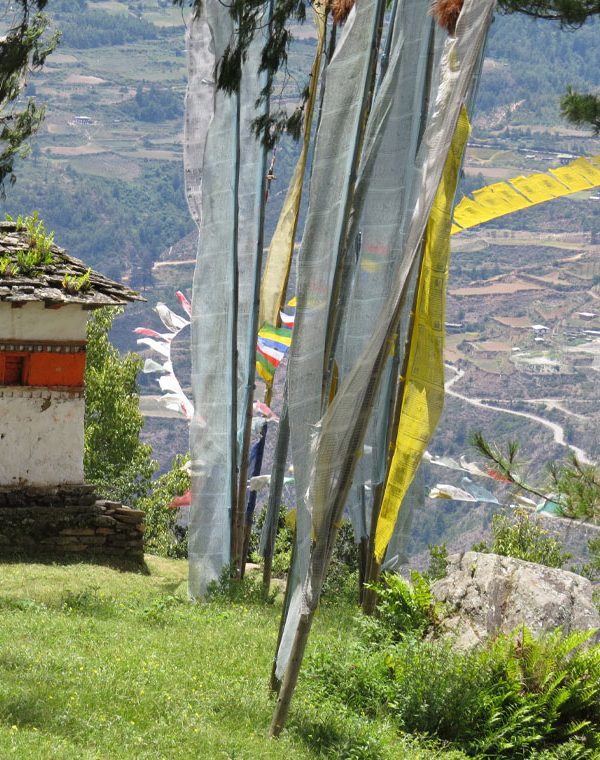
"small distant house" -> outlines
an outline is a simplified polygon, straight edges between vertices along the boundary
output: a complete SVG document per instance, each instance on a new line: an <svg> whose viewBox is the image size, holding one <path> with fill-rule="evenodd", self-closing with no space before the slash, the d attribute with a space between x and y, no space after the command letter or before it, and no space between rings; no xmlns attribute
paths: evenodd
<svg viewBox="0 0 600 760"><path fill-rule="evenodd" d="M74 117L74 123L80 125L88 126L89 125L93 125L93 121L91 117L83 115L79 115Z"/></svg>
<svg viewBox="0 0 600 760"><path fill-rule="evenodd" d="M44 544L50 550L60 545L83 551L88 546L103 547L109 540L110 531L96 535L95 517L108 508L104 502L97 504L92 488L84 483L83 460L84 408L84 377L86 353L86 323L89 310L143 299L128 288L86 268L84 264L48 241L43 259L36 261L37 245L31 232L10 221L0 224L0 552L3 545L20 546L21 537L31 549L36 540L51 540L55 532L60 542ZM24 534L23 525L34 524L36 539ZM104 535L103 541L81 542L82 537L97 538ZM51 523L42 507L52 507ZM83 534L60 533L66 530L83 530Z"/></svg>

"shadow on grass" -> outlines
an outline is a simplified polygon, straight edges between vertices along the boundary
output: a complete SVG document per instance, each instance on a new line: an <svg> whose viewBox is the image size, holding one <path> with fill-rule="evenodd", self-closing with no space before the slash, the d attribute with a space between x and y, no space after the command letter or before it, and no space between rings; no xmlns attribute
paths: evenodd
<svg viewBox="0 0 600 760"><path fill-rule="evenodd" d="M363 725L354 717L344 716L332 711L328 710L317 719L308 716L294 720L290 726L293 730L309 748L321 757L339 760L382 760L385 756L378 739L373 735L374 731Z"/></svg>
<svg viewBox="0 0 600 760"><path fill-rule="evenodd" d="M150 576L151 572L144 559L139 561L131 559L91 554L86 556L54 553L50 554L31 552L24 552L5 554L0 551L0 563L7 564L26 564L30 563L59 566L86 565L92 565L105 567L125 573L132 573Z"/></svg>
<svg viewBox="0 0 600 760"><path fill-rule="evenodd" d="M32 696L23 695L18 698L1 699L0 704L0 723L4 723L10 727L15 726L22 728L31 728L40 729L47 724L49 716L47 708L43 701Z"/></svg>

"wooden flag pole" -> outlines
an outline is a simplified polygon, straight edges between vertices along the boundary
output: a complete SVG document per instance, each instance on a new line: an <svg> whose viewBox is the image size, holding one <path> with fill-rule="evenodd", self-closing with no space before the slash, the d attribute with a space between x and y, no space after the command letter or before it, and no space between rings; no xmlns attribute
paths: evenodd
<svg viewBox="0 0 600 760"><path fill-rule="evenodd" d="M237 336L239 280L238 256L239 206L240 146L240 92L235 92L232 96L235 100L233 133L234 151L235 160L232 181L233 205L231 267L232 291L231 298L232 302L228 332L231 373L229 434L229 454L230 458L229 479L231 534L231 558L235 557L238 550L236 541L237 537L236 527L237 507L237 369L238 361Z"/></svg>
<svg viewBox="0 0 600 760"><path fill-rule="evenodd" d="M260 288L264 242L265 211L270 181L267 171L267 151L265 143L261 140L261 147L257 178L258 207L257 212L257 236L254 263L254 272L252 296L252 309L248 335L247 356L247 364L243 371L247 383L242 423L243 430L236 503L232 529L232 559L235 576L239 578L244 575L245 516L249 451L253 411L253 397L255 374L255 360L257 336L259 327L258 320L260 297ZM270 73L264 73L261 81L262 89L268 93L271 87L272 77ZM267 23L270 35L275 0L270 0L267 9ZM268 116L270 109L270 97L263 98L262 116ZM238 112L238 151L239 149L239 131L240 125ZM238 94L238 111L239 109L239 92Z"/></svg>

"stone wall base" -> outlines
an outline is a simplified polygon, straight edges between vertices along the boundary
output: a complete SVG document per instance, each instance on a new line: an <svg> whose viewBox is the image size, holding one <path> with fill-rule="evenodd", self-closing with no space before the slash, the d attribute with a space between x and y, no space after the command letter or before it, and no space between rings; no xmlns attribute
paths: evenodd
<svg viewBox="0 0 600 760"><path fill-rule="evenodd" d="M83 486L80 503L72 503L74 491L70 489L67 499L38 489L25 489L19 492L0 492L0 558L14 558L20 555L28 557L43 556L99 557L119 559L143 563L144 555L144 513L109 500L96 500L92 489Z"/></svg>

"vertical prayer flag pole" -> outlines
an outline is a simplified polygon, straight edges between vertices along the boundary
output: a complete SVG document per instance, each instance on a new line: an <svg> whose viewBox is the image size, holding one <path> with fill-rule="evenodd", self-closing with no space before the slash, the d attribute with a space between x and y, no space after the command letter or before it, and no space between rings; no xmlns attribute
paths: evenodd
<svg viewBox="0 0 600 760"><path fill-rule="evenodd" d="M367 568L365 574L365 582L371 586L379 580L381 564L375 556L375 537L386 484L389 476L393 452L390 445L396 441L405 379L407 374L409 354L409 342L412 336L414 325L414 318L417 301L418 287L417 282L410 309L406 346L400 346L398 333L395 339L395 349L392 361L388 403L388 419L391 426L386 426L382 431L382 439L379 444L385 452L387 463L384 483L378 483L374 489L371 521L368 542ZM426 125L429 109L435 42L433 22L430 27L428 43L426 68L417 145L421 144ZM374 613L377 600L377 592L372 588L365 588L361 595L363 613L370 615ZM404 358L400 366L400 355ZM409 282L414 276L410 273ZM418 260L423 257L420 253ZM386 58L390 58L388 52Z"/></svg>
<svg viewBox="0 0 600 760"><path fill-rule="evenodd" d="M230 496L230 513L232 522L231 543L231 557L236 558L238 550L238 540L235 523L237 512L237 378L238 353L237 342L239 276L238 261L239 207L240 145L240 91L235 91L232 96L234 100L233 127L233 148L234 160L232 176L233 210L233 232L231 240L231 249L230 272L232 287L232 304L228 328L228 343L230 355L231 372L229 435L229 444L230 460L228 489Z"/></svg>
<svg viewBox="0 0 600 760"><path fill-rule="evenodd" d="M278 325L278 320L285 303L288 279L293 255L304 181L311 139L311 134L326 33L327 9L314 3L313 8L318 39L317 48L311 71L307 101L305 107L302 149L288 191L269 250L261 288L260 321ZM263 570L263 584L267 591L270 585L274 544L276 536L282 490L290 436L286 391L285 393L274 458L271 483L261 549L264 561Z"/></svg>
<svg viewBox="0 0 600 760"><path fill-rule="evenodd" d="M256 191L258 200L257 209L257 230L256 249L254 263L251 314L248 333L247 364L243 370L246 384L245 403L242 420L243 429L236 508L233 525L232 559L236 576L243 577L245 562L245 522L248 463L252 421L254 385L260 297L260 292L264 239L265 210L269 183L267 176L267 150L264 140L261 144L260 156L257 168ZM264 73L261 78L262 92L270 92L272 78L270 74ZM274 0L270 0L267 10L267 19L268 33L270 35L274 5ZM268 115L270 106L268 94L263 100L262 116Z"/></svg>

